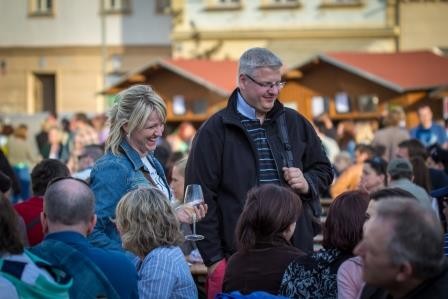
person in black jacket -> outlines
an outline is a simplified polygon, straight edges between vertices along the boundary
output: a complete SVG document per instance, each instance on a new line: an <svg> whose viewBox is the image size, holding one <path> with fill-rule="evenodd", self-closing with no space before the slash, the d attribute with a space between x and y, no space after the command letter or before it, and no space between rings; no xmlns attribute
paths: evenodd
<svg viewBox="0 0 448 299"><path fill-rule="evenodd" d="M204 123L198 131L193 142L186 169L186 184L201 184L204 194L204 199L209 208L206 217L197 224L197 231L206 237L197 244L209 272L208 283L208 298L213 298L215 293L221 291L226 259L235 252L234 235L237 220L243 209L247 192L254 186L270 183L291 187L301 197L304 204L304 216L299 218L292 243L304 252L311 252L313 248L313 237L319 225L313 225L313 221L319 218L321 210L319 194L331 184L333 177L332 169L318 137L311 124L297 111L284 107L277 98L285 83L281 81L282 62L275 54L264 48L251 48L241 55L239 66L238 87L231 95L227 107L215 114Z"/></svg>

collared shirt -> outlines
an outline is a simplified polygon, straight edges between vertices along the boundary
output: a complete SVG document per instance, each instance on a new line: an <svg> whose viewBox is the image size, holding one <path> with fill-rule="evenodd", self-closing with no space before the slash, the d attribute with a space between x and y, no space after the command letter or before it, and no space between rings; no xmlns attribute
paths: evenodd
<svg viewBox="0 0 448 299"><path fill-rule="evenodd" d="M241 114L247 118L251 120L256 120L256 111L253 107L248 104L239 92L237 94L237 111Z"/></svg>
<svg viewBox="0 0 448 299"><path fill-rule="evenodd" d="M142 261L137 257L135 261L138 273L138 289L140 298L177 299L198 298L197 289L184 256L180 248L176 246L174 247L160 247L153 249Z"/></svg>

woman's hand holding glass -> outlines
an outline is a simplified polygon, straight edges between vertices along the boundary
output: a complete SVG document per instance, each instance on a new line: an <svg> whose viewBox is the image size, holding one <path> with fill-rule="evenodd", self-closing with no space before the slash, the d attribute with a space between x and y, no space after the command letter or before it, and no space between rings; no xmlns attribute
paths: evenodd
<svg viewBox="0 0 448 299"><path fill-rule="evenodd" d="M205 215L207 208L204 203L204 199L202 191L201 186L197 184L191 184L186 187L184 198L184 206L186 206L185 212L186 211L190 210L190 217L192 224L192 235L186 235L185 238L186 240L195 241L203 240L204 236L196 234L196 222L202 219Z"/></svg>
<svg viewBox="0 0 448 299"><path fill-rule="evenodd" d="M178 220L182 223L191 224L193 223L193 218L192 214L195 214L196 221L199 221L204 218L207 212L208 208L207 204L203 203L202 204L192 207L191 205L187 205L183 204L177 207L176 210L176 216Z"/></svg>

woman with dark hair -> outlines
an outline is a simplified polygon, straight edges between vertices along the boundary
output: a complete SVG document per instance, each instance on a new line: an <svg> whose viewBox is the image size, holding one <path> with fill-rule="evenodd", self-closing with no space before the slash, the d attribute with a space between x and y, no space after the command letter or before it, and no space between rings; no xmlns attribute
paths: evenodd
<svg viewBox="0 0 448 299"><path fill-rule="evenodd" d="M369 197L366 192L359 190L344 192L334 199L329 208L328 215L323 228L323 249L308 256L299 257L288 266L281 283L280 290L280 295L286 296L292 298L323 298L328 299L333 298L337 298L337 290L336 277L339 266L346 260L353 256L352 252L354 248L362 238L362 230L365 218L365 213L368 205Z"/></svg>
<svg viewBox="0 0 448 299"><path fill-rule="evenodd" d="M412 165L413 171L413 182L417 185L421 187L428 193L430 193L432 189L432 186L428 167L427 166L424 159L420 156L410 157L410 161Z"/></svg>
<svg viewBox="0 0 448 299"><path fill-rule="evenodd" d="M388 163L382 158L377 156L372 158L365 161L363 167L362 174L359 186L359 189L366 191L367 193L371 193L377 191L386 187L387 185L387 167Z"/></svg>
<svg viewBox="0 0 448 299"><path fill-rule="evenodd" d="M291 245L290 240L294 232L297 219L302 210L302 206L299 196L287 188L270 184L254 188L248 192L245 206L238 220L236 231L236 238L237 252L229 258L224 280L223 287L224 292L237 291L246 294L256 291L263 291L277 295L283 273L288 265L296 257L304 255L301 251Z"/></svg>

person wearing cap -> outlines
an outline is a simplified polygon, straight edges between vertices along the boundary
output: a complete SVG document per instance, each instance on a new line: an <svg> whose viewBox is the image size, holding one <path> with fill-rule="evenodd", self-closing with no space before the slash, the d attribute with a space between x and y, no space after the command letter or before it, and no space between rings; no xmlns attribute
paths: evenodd
<svg viewBox="0 0 448 299"><path fill-rule="evenodd" d="M387 168L387 172L389 176L389 187L394 188L394 187L403 189L414 195L421 204L430 208L432 199L429 195L424 189L412 182L413 178L413 169L412 165L408 160L400 158L395 158L390 161Z"/></svg>

